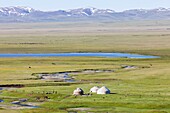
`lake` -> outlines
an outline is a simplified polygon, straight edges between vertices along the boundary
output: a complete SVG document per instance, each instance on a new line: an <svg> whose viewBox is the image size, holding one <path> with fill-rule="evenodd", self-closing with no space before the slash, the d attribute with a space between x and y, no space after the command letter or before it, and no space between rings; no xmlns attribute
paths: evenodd
<svg viewBox="0 0 170 113"><path fill-rule="evenodd" d="M9 53L5 54L0 54L0 57L6 58L15 57L103 57L118 58L137 58L142 59L145 58L143 59L147 58L145 59L150 58L159 58L158 56L142 55L137 54L121 53L18 53L20 54L16 53Z"/></svg>

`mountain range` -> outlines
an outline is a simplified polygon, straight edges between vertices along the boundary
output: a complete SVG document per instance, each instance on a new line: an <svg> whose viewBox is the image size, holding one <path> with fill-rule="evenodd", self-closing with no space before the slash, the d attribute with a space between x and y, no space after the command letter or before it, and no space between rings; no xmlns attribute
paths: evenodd
<svg viewBox="0 0 170 113"><path fill-rule="evenodd" d="M133 20L169 20L170 18L170 8L165 8L145 9L136 9L126 10L121 12L117 12L113 10L109 9L99 9L91 7L87 8L80 8L67 10L47 11L42 11L38 10L28 7L22 7L16 6L18 7L0 7L0 23L19 22L50 22L73 21L114 21Z"/></svg>

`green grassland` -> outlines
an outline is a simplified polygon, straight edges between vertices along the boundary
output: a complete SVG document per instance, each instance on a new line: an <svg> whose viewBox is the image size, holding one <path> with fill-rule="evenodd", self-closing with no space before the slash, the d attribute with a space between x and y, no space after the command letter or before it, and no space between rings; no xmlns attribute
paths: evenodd
<svg viewBox="0 0 170 113"><path fill-rule="evenodd" d="M120 52L144 54L155 55L161 56L161 58L155 59L139 59L117 58L84 57L70 57L26 58L0 58L0 85L19 84L25 87L4 90L0 92L0 99L4 99L4 103L0 103L0 112L17 113L65 113L73 111L85 113L89 112L92 113L118 113L170 113L170 31L169 33L170 23L167 21L141 21L143 22L99 23L50 23L4 24L0 25L0 53L40 53L73 52ZM71 71L81 70L82 69L107 69L114 70L114 72L108 73L80 74L76 75L70 75L77 81L73 82L58 82L46 80L40 80L31 74L34 73L41 73L46 72L50 73L54 72ZM106 86L111 90L112 94L106 95L100 95L94 94L90 96L73 96L72 93L75 88L80 87L87 93L89 93L90 88L94 86ZM31 109L12 109L10 102L17 100L21 98L28 98L28 102L39 106L39 108ZM120 67L123 65L133 65L138 68L133 69L124 69ZM48 96L50 99L44 99L44 96ZM35 99L38 97L40 98L39 100Z"/></svg>
<svg viewBox="0 0 170 113"><path fill-rule="evenodd" d="M169 46L170 38L169 30L170 25L166 21L154 22L146 21L148 22L141 22L137 23L133 22L115 23L83 23L85 24L79 23L48 23L26 24L2 24L0 27L0 52L3 53L45 53L50 52L48 53L65 52L122 52L141 53L159 55L169 56L169 52L170 44Z"/></svg>

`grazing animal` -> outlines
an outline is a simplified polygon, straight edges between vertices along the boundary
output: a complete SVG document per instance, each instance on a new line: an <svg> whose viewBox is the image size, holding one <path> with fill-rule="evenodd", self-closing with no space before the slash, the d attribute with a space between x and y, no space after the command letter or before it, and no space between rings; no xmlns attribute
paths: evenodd
<svg viewBox="0 0 170 113"><path fill-rule="evenodd" d="M40 97L36 97L36 101L39 101L40 99Z"/></svg>
<svg viewBox="0 0 170 113"><path fill-rule="evenodd" d="M47 96L44 96L44 99L51 99Z"/></svg>

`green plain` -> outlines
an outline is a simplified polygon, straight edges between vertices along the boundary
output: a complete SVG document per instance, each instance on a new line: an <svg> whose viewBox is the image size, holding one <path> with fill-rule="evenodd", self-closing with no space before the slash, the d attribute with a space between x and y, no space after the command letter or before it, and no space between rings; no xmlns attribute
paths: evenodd
<svg viewBox="0 0 170 113"><path fill-rule="evenodd" d="M84 57L51 57L43 58L45 57L35 58L0 58L0 85L19 84L23 85L26 87L1 91L0 98L6 101L0 104L0 113L8 112L15 113L58 113L65 113L73 111L88 113L118 113L170 113L170 29L170 22L166 21L139 21L137 22L114 22L98 23L100 22L92 23L89 22L85 23L32 23L2 24L0 27L0 53L52 53L75 52L118 52L133 53L151 55L156 55L162 57L157 59L139 59L117 58ZM72 75L77 82L70 83L39 80L34 76L32 76L32 73L72 71L81 69L110 69L115 71L111 73L102 73L88 74ZM81 87L87 94L90 88L97 85L98 86L107 86L113 94L105 95L100 95L94 94L91 96L78 96L76 97L72 95L74 88ZM12 104L9 103L21 98L28 98L30 103L35 103L41 107L34 109L20 109L16 110L11 109ZM127 70L120 67L123 65L133 65L137 67L136 69L131 69ZM37 102L36 97L42 97L47 96L51 99L42 99ZM72 109L75 108L90 108L84 111ZM42 92L56 92L58 93L45 94Z"/></svg>

